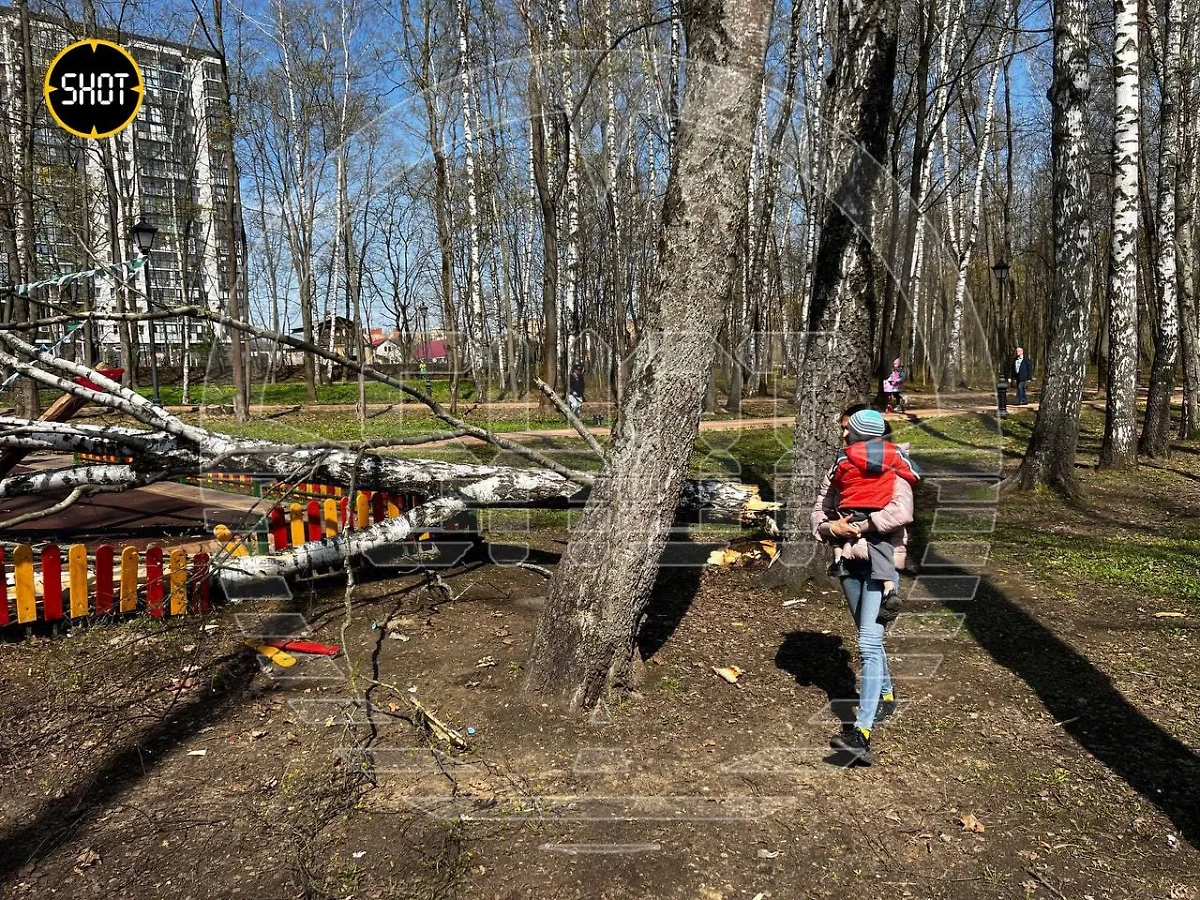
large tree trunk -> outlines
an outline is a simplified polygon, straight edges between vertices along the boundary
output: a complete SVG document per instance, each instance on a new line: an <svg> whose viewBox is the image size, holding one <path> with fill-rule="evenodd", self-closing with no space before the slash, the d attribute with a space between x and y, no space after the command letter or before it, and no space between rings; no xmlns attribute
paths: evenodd
<svg viewBox="0 0 1200 900"><path fill-rule="evenodd" d="M728 239L744 228L751 129L763 70L770 6L766 0L696 0L684 8L688 45L684 106L663 215L658 264L651 307L635 356L610 461L598 479L557 571L535 637L527 683L531 692L553 697L576 708L591 708L611 685L627 683L632 670L636 636L657 572L662 551L686 474L716 347L712 338L739 271Z"/></svg>
<svg viewBox="0 0 1200 900"><path fill-rule="evenodd" d="M490 384L490 352L481 283L479 204L475 165L474 108L468 42L468 23L466 6L462 0L457 1L459 68L462 110L462 121L468 221L468 294L465 312L468 335L468 363L475 383L476 399L488 399Z"/></svg>
<svg viewBox="0 0 1200 900"><path fill-rule="evenodd" d="M1180 122L1178 100L1180 94L1181 18L1176 0L1167 0L1163 20L1165 44L1161 105L1160 160L1156 208L1157 254L1156 261L1157 314L1153 316L1154 354L1145 416L1138 449L1141 454L1154 459L1168 456L1170 435L1170 408L1179 348L1179 318L1176 213L1176 195L1179 172L1179 140Z"/></svg>
<svg viewBox="0 0 1200 900"><path fill-rule="evenodd" d="M1179 433L1181 439L1188 440L1200 436L1200 321L1197 309L1195 268L1196 264L1193 210L1196 190L1195 151L1194 136L1189 136L1182 170L1188 174L1181 180L1177 208L1177 233L1179 237L1180 285L1180 350L1182 358L1183 386L1184 393Z"/></svg>
<svg viewBox="0 0 1200 900"><path fill-rule="evenodd" d="M1100 466L1108 468L1127 468L1136 464L1136 393L1138 344L1137 323L1137 267L1139 188L1139 29L1137 0L1114 0L1116 32L1113 66L1116 89L1116 125L1113 150L1114 190L1109 278L1108 329L1109 350L1105 431L1100 456Z"/></svg>
<svg viewBox="0 0 1200 900"><path fill-rule="evenodd" d="M1091 187L1088 166L1088 100L1090 91L1088 9L1087 0L1059 0L1054 9L1054 67L1050 98L1052 109L1054 276L1046 374L1033 434L1017 477L1019 486L1028 490L1041 484L1068 495L1078 491L1074 470L1092 307L1091 225L1090 220Z"/></svg>
<svg viewBox="0 0 1200 900"><path fill-rule="evenodd" d="M896 22L894 5L886 0L842 0L839 12L839 55L835 60L832 105L834 119L827 132L828 183L834 186L827 204L814 265L812 294L796 398L799 411L796 422L791 478L787 490L787 545L773 569L772 583L789 583L801 577L813 551L808 536L811 507L823 474L840 445L839 412L850 403L865 399L869 390L877 316L871 238L871 203L884 156L896 55Z"/></svg>

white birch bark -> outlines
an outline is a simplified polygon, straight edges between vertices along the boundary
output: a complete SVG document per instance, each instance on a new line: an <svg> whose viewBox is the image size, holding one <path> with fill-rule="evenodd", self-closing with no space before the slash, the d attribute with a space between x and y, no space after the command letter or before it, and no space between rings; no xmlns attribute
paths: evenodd
<svg viewBox="0 0 1200 900"><path fill-rule="evenodd" d="M1169 454L1171 400L1174 388L1179 346L1179 316L1176 205L1179 176L1179 159L1181 68L1181 44L1182 18L1178 0L1166 0L1163 19L1164 42L1158 181L1155 214L1158 236L1155 268L1157 292L1157 315L1153 317L1154 354L1144 421L1138 448L1140 454L1152 458L1163 458Z"/></svg>
<svg viewBox="0 0 1200 900"><path fill-rule="evenodd" d="M575 100L573 63L568 37L567 0L558 0L559 56L563 107L568 117L566 141L566 224L564 296L565 318L565 333L563 369L568 373L579 359L579 339L581 328L579 301L580 262L579 245L579 133L574 112Z"/></svg>
<svg viewBox="0 0 1200 900"><path fill-rule="evenodd" d="M1042 485L1071 496L1079 493L1074 470L1092 310L1092 273L1091 182L1089 169L1088 104L1090 89L1088 0L1059 0L1054 7L1054 64L1051 90L1054 240L1054 277L1048 350L1040 406L1031 439L1015 482L1026 490Z"/></svg>
<svg viewBox="0 0 1200 900"><path fill-rule="evenodd" d="M1107 383L1105 431L1100 454L1100 466L1110 468L1124 468L1136 464L1136 390L1138 354L1137 291L1140 136L1140 65L1138 0L1114 0L1115 38L1113 65L1115 88L1115 125L1113 155L1114 186L1108 294L1109 365Z"/></svg>
<svg viewBox="0 0 1200 900"><path fill-rule="evenodd" d="M1179 437L1186 441L1200 435L1200 318L1197 307L1196 246L1194 227L1197 220L1196 206L1200 193L1197 189L1197 144L1200 139L1200 117L1190 115L1180 133L1180 170L1182 174L1177 199L1177 230L1180 279L1180 347L1184 393L1180 421ZM1197 96L1194 80L1198 69L1198 43L1195 22L1186 24L1183 37L1185 70L1188 74L1180 99L1182 108L1194 109Z"/></svg>
<svg viewBox="0 0 1200 900"><path fill-rule="evenodd" d="M463 124L464 160L468 214L469 263L468 276L468 303L466 313L468 333L469 361L478 392L486 392L490 357L486 332L486 317L482 295L480 272L479 206L475 167L475 142L473 125L471 71L469 55L467 10L463 0L457 0L458 22L459 75Z"/></svg>

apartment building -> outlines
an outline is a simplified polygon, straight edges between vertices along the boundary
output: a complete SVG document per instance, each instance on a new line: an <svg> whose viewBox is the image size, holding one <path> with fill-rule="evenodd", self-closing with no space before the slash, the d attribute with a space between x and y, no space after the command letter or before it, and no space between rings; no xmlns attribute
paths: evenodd
<svg viewBox="0 0 1200 900"><path fill-rule="evenodd" d="M158 229L150 256L150 297L156 307L192 303L222 310L228 301L228 139L221 129L226 117L218 58L209 51L139 35L85 32L83 25L34 16L31 23L33 67L31 81L36 87L34 114L34 214L39 277L67 274L138 257L130 228L141 219ZM133 123L118 135L98 140L75 137L58 126L49 115L41 92L47 66L61 50L77 40L94 36L114 41L130 52L142 72L145 88L143 104ZM68 307L90 305L99 309L146 309L144 268L124 282L103 276L48 291L45 302ZM0 7L0 119L12 116L14 78L22 59L18 16L14 9ZM177 361L184 338L182 320L163 320L155 328L161 362ZM120 339L116 326L102 326L96 335L103 358L118 363ZM224 334L212 335L205 323L189 320L191 343L225 338ZM136 342L143 360L149 349L148 323L140 323ZM8 285L7 259L0 253L0 277ZM9 126L6 139L14 142L17 129ZM22 173L13 172L11 181L20 186ZM6 152L10 167L18 155Z"/></svg>

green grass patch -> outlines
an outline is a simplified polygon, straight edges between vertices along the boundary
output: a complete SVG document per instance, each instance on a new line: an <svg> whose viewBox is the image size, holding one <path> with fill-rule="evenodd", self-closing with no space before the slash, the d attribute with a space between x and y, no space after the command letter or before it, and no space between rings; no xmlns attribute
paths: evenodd
<svg viewBox="0 0 1200 900"><path fill-rule="evenodd" d="M1105 534L1102 525L1094 534L1080 535L1031 530L1026 523L1007 523L1002 516L997 526L993 548L996 557L1035 559L1050 577L1077 584L1101 586L1147 598L1184 603L1200 603L1200 538L1181 535L1123 534Z"/></svg>
<svg viewBox="0 0 1200 900"><path fill-rule="evenodd" d="M250 400L253 405L309 405L307 386L304 382L289 381L278 383L255 383L250 386ZM233 399L233 388L231 384L203 381L192 386L190 400L193 405L230 405ZM356 404L358 398L358 382L317 385L317 404L326 405ZM401 403L406 396L396 388L385 384L368 380L364 386L368 404ZM182 385L177 383L160 383L160 397L166 405L182 405ZM433 397L440 402L450 402L450 380L443 377L432 379ZM461 379L458 384L460 401L474 399L474 383L467 379ZM419 377L401 379L418 390L424 390L424 381ZM137 392L148 399L152 393L148 384L142 384ZM144 372L141 380L148 381L148 372Z"/></svg>

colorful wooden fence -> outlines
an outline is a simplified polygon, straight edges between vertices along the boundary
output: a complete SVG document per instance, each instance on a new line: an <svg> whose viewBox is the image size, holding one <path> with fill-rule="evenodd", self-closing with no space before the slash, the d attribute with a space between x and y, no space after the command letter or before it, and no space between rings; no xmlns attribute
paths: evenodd
<svg viewBox="0 0 1200 900"><path fill-rule="evenodd" d="M143 612L155 618L210 611L210 555L201 551L190 557L182 548L151 547L144 551L128 545L118 553L112 545L102 545L90 556L84 544L67 547L65 573L62 547L47 543L36 553L29 544L13 546L10 555L0 546L0 627L41 621L49 623Z"/></svg>
<svg viewBox="0 0 1200 900"><path fill-rule="evenodd" d="M353 504L349 497L302 500L297 499L272 507L266 518L266 540L261 540L258 532L235 535L228 526L218 525L214 532L226 552L238 556L276 552L338 535L345 531L361 528L400 516L412 508L426 501L424 496L414 494L392 495L382 492L356 491ZM428 539L430 535L426 533L413 538L412 542Z"/></svg>

